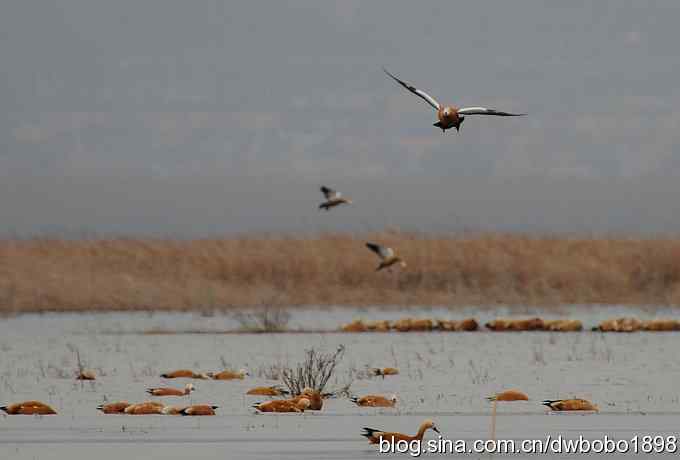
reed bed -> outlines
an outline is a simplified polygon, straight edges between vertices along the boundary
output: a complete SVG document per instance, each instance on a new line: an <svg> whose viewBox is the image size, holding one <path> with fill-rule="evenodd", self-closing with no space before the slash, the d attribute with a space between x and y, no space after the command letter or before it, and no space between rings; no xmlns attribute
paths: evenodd
<svg viewBox="0 0 680 460"><path fill-rule="evenodd" d="M366 234L327 234L296 236L260 235L188 240L125 238L74 240L45 238L0 240L0 312L126 310L226 310L262 306L303 306L346 305L350 306L467 305L538 305L545 306L577 304L680 305L680 237L656 238L537 236L514 234L494 234L434 235L391 231ZM363 246L366 241L373 241L393 247L408 263L406 269L376 272L377 258Z"/></svg>

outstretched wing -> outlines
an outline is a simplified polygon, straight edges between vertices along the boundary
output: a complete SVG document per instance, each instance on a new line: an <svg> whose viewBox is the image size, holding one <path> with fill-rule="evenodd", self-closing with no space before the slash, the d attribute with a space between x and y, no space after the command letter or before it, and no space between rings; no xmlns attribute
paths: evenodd
<svg viewBox="0 0 680 460"><path fill-rule="evenodd" d="M384 72L402 86L411 92L422 98L436 110L439 110L441 106L440 106L439 102L424 91L420 90L409 84L401 80L392 74L383 67Z"/></svg>
<svg viewBox="0 0 680 460"><path fill-rule="evenodd" d="M369 249L376 253L381 259L389 259L393 257L394 253L392 249L387 247L382 246L371 242L365 244Z"/></svg>
<svg viewBox="0 0 680 460"><path fill-rule="evenodd" d="M493 109L482 107L467 107L458 109L458 114L463 115L484 115L507 116L523 116L527 113L512 113L500 111Z"/></svg>
<svg viewBox="0 0 680 460"><path fill-rule="evenodd" d="M331 200L339 198L342 194L334 190L324 186L321 186L321 191L324 195L327 200Z"/></svg>

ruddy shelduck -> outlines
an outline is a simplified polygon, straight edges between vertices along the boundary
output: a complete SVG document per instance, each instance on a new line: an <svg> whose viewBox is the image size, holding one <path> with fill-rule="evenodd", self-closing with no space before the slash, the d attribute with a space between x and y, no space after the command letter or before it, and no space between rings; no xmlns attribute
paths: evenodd
<svg viewBox="0 0 680 460"><path fill-rule="evenodd" d="M194 385L190 383L185 385L184 389L172 388L150 388L145 391L152 396L188 396L192 391L196 391Z"/></svg>
<svg viewBox="0 0 680 460"><path fill-rule="evenodd" d="M305 398L300 398L293 400L275 400L254 404L251 406L261 412L290 413L296 413L303 412L310 407L311 403L309 399Z"/></svg>
<svg viewBox="0 0 680 460"><path fill-rule="evenodd" d="M380 395L367 395L359 398L355 397L351 398L352 402L361 407L394 407L397 402L397 398L395 394L394 394L389 397L387 397Z"/></svg>
<svg viewBox="0 0 680 460"><path fill-rule="evenodd" d="M99 410L105 414L119 414L124 413L125 409L131 405L128 401L120 401L114 402L104 404L97 406L97 410Z"/></svg>
<svg viewBox="0 0 680 460"><path fill-rule="evenodd" d="M245 369L242 369L238 371L228 370L224 370L220 372L216 373L208 372L207 374L211 379L216 380L236 380L240 379L241 380L245 378L245 376L249 375Z"/></svg>
<svg viewBox="0 0 680 460"><path fill-rule="evenodd" d="M441 319L437 321L437 328L442 331L474 331L478 330L479 326L478 322L473 318L467 318L462 320L443 320Z"/></svg>
<svg viewBox="0 0 680 460"><path fill-rule="evenodd" d="M400 265L402 268L407 266L406 262L399 257L396 256L393 249L388 247L383 246L378 244L367 242L366 247L378 255L380 259L380 263L376 269L377 272L383 269L392 267L396 264Z"/></svg>
<svg viewBox="0 0 680 460"><path fill-rule="evenodd" d="M124 409L124 413L130 415L147 415L162 414L162 410L165 405L159 402L152 401L148 401L144 402L130 405Z"/></svg>
<svg viewBox="0 0 680 460"><path fill-rule="evenodd" d="M604 332L632 332L639 331L642 327L642 323L639 319L632 317L622 317L620 318L610 319L601 322L598 326L593 328L593 330L598 330Z"/></svg>
<svg viewBox="0 0 680 460"><path fill-rule="evenodd" d="M504 318L499 318L485 324L485 326L492 331L531 331L543 329L543 321L539 318L535 317L533 318L518 319Z"/></svg>
<svg viewBox="0 0 680 460"><path fill-rule="evenodd" d="M392 326L388 320L376 320L374 321L366 321L365 326L367 331L376 332L388 332Z"/></svg>
<svg viewBox="0 0 680 460"><path fill-rule="evenodd" d="M392 367L386 367L384 368L373 368L372 371L374 375L383 377L390 375L398 375L400 371L396 368Z"/></svg>
<svg viewBox="0 0 680 460"><path fill-rule="evenodd" d="M96 375L94 371L92 370L84 370L86 369L78 371L76 376L76 380L96 380Z"/></svg>
<svg viewBox="0 0 680 460"><path fill-rule="evenodd" d="M164 415L182 415L182 412L188 407L186 406L166 406L161 409L161 413Z"/></svg>
<svg viewBox="0 0 680 460"><path fill-rule="evenodd" d="M341 329L342 332L367 332L368 329L364 321L358 319L351 322L342 326Z"/></svg>
<svg viewBox="0 0 680 460"><path fill-rule="evenodd" d="M666 331L676 331L680 330L680 321L672 319L654 319L642 322L642 329L646 331L657 331L661 332Z"/></svg>
<svg viewBox="0 0 680 460"><path fill-rule="evenodd" d="M0 407L0 409L10 415L54 415L58 413L50 406L42 402L34 400L29 400Z"/></svg>
<svg viewBox="0 0 680 460"><path fill-rule="evenodd" d="M393 323L392 327L396 330L400 332L419 332L428 331L432 330L434 326L434 322L430 319L401 318Z"/></svg>
<svg viewBox="0 0 680 460"><path fill-rule="evenodd" d="M273 396L284 396L289 394L290 392L278 386L263 386L257 387L251 389L246 392L246 395Z"/></svg>
<svg viewBox="0 0 680 460"><path fill-rule="evenodd" d="M161 374L162 379L163 378L171 379L176 378L182 378L203 379L207 379L210 377L204 373L197 373L191 370L185 369L181 369Z"/></svg>
<svg viewBox="0 0 680 460"><path fill-rule="evenodd" d="M593 411L598 412L600 408L596 405L587 400L583 399L563 399L559 400L546 400L541 403L554 411Z"/></svg>
<svg viewBox="0 0 680 460"><path fill-rule="evenodd" d="M194 405L186 407L179 413L184 416L215 416L215 410L219 406L213 405L200 404L202 405Z"/></svg>
<svg viewBox="0 0 680 460"><path fill-rule="evenodd" d="M328 211L332 208L344 204L352 204L352 201L346 198L342 197L341 193L323 185L320 189L324 196L326 201L319 205L319 210L324 209Z"/></svg>
<svg viewBox="0 0 680 460"><path fill-rule="evenodd" d="M459 131L466 115L479 115L510 116L524 116L524 113L511 113L483 107L466 107L460 108L453 106L443 106L434 98L424 91L416 88L412 85L401 80L389 72L383 67L384 72L402 86L412 93L420 97L424 100L437 111L438 121L433 125L443 130L443 134L447 129L454 128Z"/></svg>
<svg viewBox="0 0 680 460"><path fill-rule="evenodd" d="M487 397L487 400L492 401L527 401L529 400L528 396L524 393L518 390L507 390L502 392L501 392L491 396Z"/></svg>
<svg viewBox="0 0 680 460"><path fill-rule="evenodd" d="M555 319L553 320L543 320L543 329L548 331L565 332L574 332L583 330L583 325L580 320L562 319Z"/></svg>
<svg viewBox="0 0 680 460"><path fill-rule="evenodd" d="M496 432L496 424L497 402L523 401L527 401L529 400L528 396L524 393L518 390L511 389L500 392L486 398L492 402L492 410L491 431L490 438L495 440Z"/></svg>
<svg viewBox="0 0 680 460"><path fill-rule="evenodd" d="M422 422L416 435L412 436L396 432L389 432L366 427L363 428L364 431L361 435L367 438L370 444L376 444L380 443L381 439L392 444L401 441L409 442L416 441L422 441L425 433L429 428L440 434L440 432L432 420L426 420Z"/></svg>
<svg viewBox="0 0 680 460"><path fill-rule="evenodd" d="M311 388L306 387L308 388L304 388L300 394L290 399L292 401L296 403L302 399L306 399L310 401L309 410L313 410L317 411L322 409L323 405L323 398L320 392Z"/></svg>

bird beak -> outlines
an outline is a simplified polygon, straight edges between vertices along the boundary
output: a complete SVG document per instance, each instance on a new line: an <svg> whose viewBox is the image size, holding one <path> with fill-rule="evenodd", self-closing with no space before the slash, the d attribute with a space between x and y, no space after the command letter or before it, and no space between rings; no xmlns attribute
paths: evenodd
<svg viewBox="0 0 680 460"><path fill-rule="evenodd" d="M441 435L441 432L439 430L436 426L433 426L432 429L436 432Z"/></svg>

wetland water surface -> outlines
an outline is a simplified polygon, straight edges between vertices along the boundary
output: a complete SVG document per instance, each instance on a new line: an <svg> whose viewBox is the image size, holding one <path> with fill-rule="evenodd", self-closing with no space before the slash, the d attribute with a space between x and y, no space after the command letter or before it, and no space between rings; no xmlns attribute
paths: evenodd
<svg viewBox="0 0 680 460"><path fill-rule="evenodd" d="M680 434L680 400L678 396L680 333L601 334L593 332L569 333L473 333L341 334L332 333L274 334L143 334L149 330L224 330L234 326L229 318L179 314L102 314L98 315L28 315L0 321L0 402L5 403L37 398L53 405L60 415L47 417L9 416L0 417L0 443L7 458L69 459L97 456L99 460L129 458L334 458L343 459L376 458L377 454L358 433L363 425L413 433L422 419L433 418L446 438L471 440L488 437L490 408L484 397L502 389L518 388L529 394L531 401L502 404L498 409L497 438L540 439L548 435L630 438L636 434ZM254 414L251 404L264 398L243 395L252 386L276 383L269 379L272 366L296 363L311 346L331 351L343 343L347 352L329 386L336 389L350 382L352 394L396 393L399 399L396 409L357 408L346 398L328 400L322 412L288 415ZM166 385L181 386L185 380L163 380L158 375L171 369L220 370L225 367L248 369L252 376L236 381L194 381L197 389L189 398L166 398L167 404L208 403L219 405L217 417L196 418L161 416L105 416L95 409L101 402L116 400L144 401L146 387ZM581 396L600 404L601 413L584 415L546 414L541 400ZM77 351L86 367L95 369L99 377L95 382L76 382L73 378L77 363ZM367 376L366 367L396 366L402 373L384 379ZM319 328L318 312L296 313L291 323ZM356 315L333 311L323 317L345 321ZM588 323L596 320L575 315Z"/></svg>

